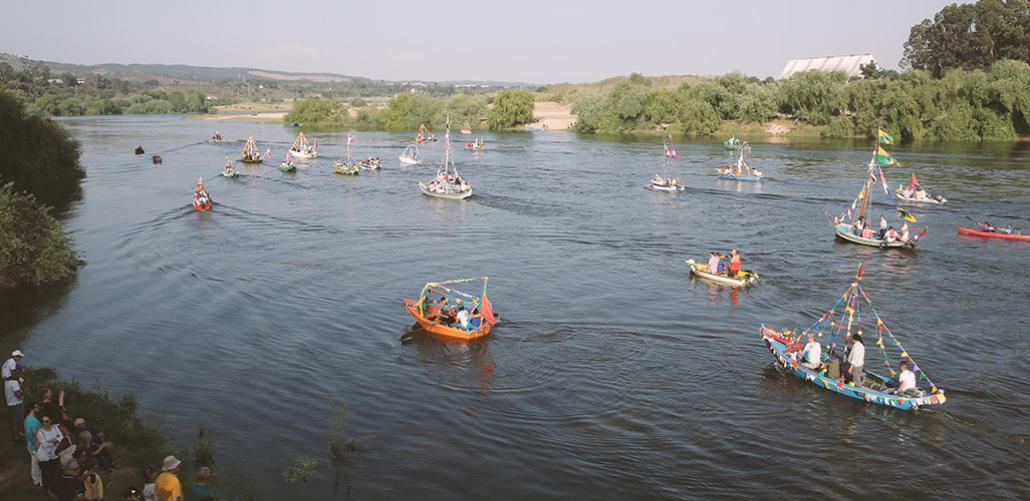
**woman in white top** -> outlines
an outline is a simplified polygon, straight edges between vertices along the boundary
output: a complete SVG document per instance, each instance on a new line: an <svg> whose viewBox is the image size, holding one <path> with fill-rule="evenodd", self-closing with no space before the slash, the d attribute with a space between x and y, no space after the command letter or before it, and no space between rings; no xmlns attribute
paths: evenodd
<svg viewBox="0 0 1030 501"><path fill-rule="evenodd" d="M818 369L821 365L821 345L815 339L815 335L809 332L808 337L808 343L805 345L804 350L805 361L801 364L806 368L814 370Z"/></svg>
<svg viewBox="0 0 1030 501"><path fill-rule="evenodd" d="M41 428L36 432L38 448L36 453L42 476L43 485L46 490L53 492L56 486L57 477L60 475L60 466L56 450L61 441L64 437L59 428L51 421L50 417L44 415L41 419Z"/></svg>

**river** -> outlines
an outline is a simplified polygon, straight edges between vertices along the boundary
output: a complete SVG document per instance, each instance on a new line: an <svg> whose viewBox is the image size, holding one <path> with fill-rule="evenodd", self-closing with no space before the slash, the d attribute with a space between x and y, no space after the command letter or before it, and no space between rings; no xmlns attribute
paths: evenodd
<svg viewBox="0 0 1030 501"><path fill-rule="evenodd" d="M275 168L297 131L278 125L135 116L63 120L83 146L83 196L67 210L67 226L86 265L56 307L32 307L23 348L31 365L48 365L89 387L136 395L141 412L183 447L202 425L212 438L216 460L263 499L554 499L697 498L702 497L953 498L1030 496L1026 467L1030 462L1030 322L1027 318L1030 243L957 237L955 228L981 216L1030 229L1030 144L904 146L891 149L904 166L886 168L893 189L915 169L923 182L950 198L947 206L913 210L930 231L914 254L836 243L823 212L841 213L862 185L869 148L865 142L808 141L755 144L752 162L770 177L760 185L718 181L711 170L730 158L718 142L681 143L675 168L685 179L687 190L676 196L642 189L661 159L661 143L553 132L484 134L488 151L475 154L456 149L457 168L474 184L476 195L463 203L421 196L415 181L432 178L433 167L401 168L396 157L414 134L356 133L355 156L382 156L386 169L356 177L334 176L331 161L342 153L346 133L313 132L322 158L286 175ZM899 340L948 396L947 404L910 413L869 405L818 389L778 371L758 334L759 323L805 328L832 305L849 284L860 261L866 264L864 287ZM412 323L399 301L417 295L425 281L490 275L490 297L503 322L479 342L457 343L418 335L411 344L399 341ZM746 267L760 272L763 281L746 292L692 280L682 260L740 248ZM274 154L275 164L241 167L243 178L217 178L227 154L237 158L242 139L251 134ZM338 462L330 460L331 423L343 402L347 407L341 439L358 441ZM189 205L193 183L203 175L217 206L210 213L195 213ZM304 457L321 462L308 482L288 484L282 472ZM217 144L203 141L217 129L232 142ZM871 208L873 218L894 210L883 204ZM440 160L438 144L426 147L428 157ZM163 165L151 165L149 154L162 155ZM137 144L147 149L145 158L132 155Z"/></svg>

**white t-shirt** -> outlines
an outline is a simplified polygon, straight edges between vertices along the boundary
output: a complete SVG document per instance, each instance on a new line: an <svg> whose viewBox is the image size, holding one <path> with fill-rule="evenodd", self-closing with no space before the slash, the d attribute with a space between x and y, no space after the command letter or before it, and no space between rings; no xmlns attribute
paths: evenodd
<svg viewBox="0 0 1030 501"><path fill-rule="evenodd" d="M864 344L860 343L854 343L849 354L848 361L852 366L857 366L859 367L864 366L864 353L865 351Z"/></svg>
<svg viewBox="0 0 1030 501"><path fill-rule="evenodd" d="M805 345L804 350L806 360L805 360L808 365L815 365L821 362L821 345L816 341L811 341Z"/></svg>
<svg viewBox="0 0 1030 501"><path fill-rule="evenodd" d="M469 315L468 310L462 310L457 313L456 319L459 321L463 328L467 328L469 323Z"/></svg>
<svg viewBox="0 0 1030 501"><path fill-rule="evenodd" d="M63 439L63 435L57 426L52 426L49 432L42 428L37 431L37 437L39 448L37 451L37 459L40 461L48 461L57 459L56 449L59 443L49 443L50 439L59 441Z"/></svg>
<svg viewBox="0 0 1030 501"><path fill-rule="evenodd" d="M13 358L9 358L4 362L0 371L0 376L4 380L8 379L12 374L16 366L16 362Z"/></svg>
<svg viewBox="0 0 1030 501"><path fill-rule="evenodd" d="M156 492L156 484L153 482L149 482L144 484L142 492L144 501L157 501Z"/></svg>
<svg viewBox="0 0 1030 501"><path fill-rule="evenodd" d="M905 368L901 373L898 378L899 382L898 392L916 388L916 380L915 376L913 372Z"/></svg>
<svg viewBox="0 0 1030 501"><path fill-rule="evenodd" d="M15 406L22 403L23 399L17 396L16 392L21 389L20 383L16 380L12 380L4 381L5 394L8 407L9 406Z"/></svg>

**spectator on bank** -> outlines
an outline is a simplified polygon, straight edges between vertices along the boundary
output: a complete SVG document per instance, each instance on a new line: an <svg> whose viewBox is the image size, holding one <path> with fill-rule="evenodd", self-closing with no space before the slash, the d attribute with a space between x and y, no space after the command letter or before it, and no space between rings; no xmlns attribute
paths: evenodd
<svg viewBox="0 0 1030 501"><path fill-rule="evenodd" d="M150 467L145 467L143 471L144 482L142 491L143 501L157 501L155 479L155 473L154 469Z"/></svg>
<svg viewBox="0 0 1030 501"><path fill-rule="evenodd" d="M60 424L59 427L62 434L62 438L56 450L62 470L69 464L77 459L77 448L74 441L73 436L68 428L64 424ZM83 462L77 462L81 465Z"/></svg>
<svg viewBox="0 0 1030 501"><path fill-rule="evenodd" d="M26 446L31 460L30 474L34 486L42 486L42 477L38 459L36 453L39 444L35 433L43 426L38 418L38 405L34 403L26 405L27 415L24 421L24 431L26 439Z"/></svg>
<svg viewBox="0 0 1030 501"><path fill-rule="evenodd" d="M56 481L55 491L58 501L82 501L84 489L82 480L80 478L80 468L78 463L73 461L64 468L62 474Z"/></svg>
<svg viewBox="0 0 1030 501"><path fill-rule="evenodd" d="M49 492L56 493L56 482L60 475L60 465L56 450L63 437L59 428L55 425L50 417L45 415L41 417L41 428L36 432L36 436L38 444L37 457L40 467L43 487Z"/></svg>
<svg viewBox="0 0 1030 501"><path fill-rule="evenodd" d="M45 416L50 417L55 426L67 421L67 412L64 406L64 400L65 392L61 389L55 402L53 392L50 388L46 388L43 393L40 403L40 416Z"/></svg>
<svg viewBox="0 0 1030 501"><path fill-rule="evenodd" d="M162 466L162 471L158 476L155 483L157 499L159 501L183 501L183 493L180 482L177 476L181 463L175 456L170 455L164 458Z"/></svg>
<svg viewBox="0 0 1030 501"><path fill-rule="evenodd" d="M2 380L5 381L12 378L16 365L21 362L24 357L23 353L19 350L14 350L11 354L11 358L5 360L0 371L0 376L2 376Z"/></svg>
<svg viewBox="0 0 1030 501"><path fill-rule="evenodd" d="M104 497L104 484L103 480L97 471L97 465L95 460L87 460L83 468L82 475L82 479L84 490L84 499L87 501L102 501Z"/></svg>
<svg viewBox="0 0 1030 501"><path fill-rule="evenodd" d="M212 496L208 484L211 478L211 469L205 466L200 468L196 475L196 481L188 490L186 494L186 501L199 501Z"/></svg>
<svg viewBox="0 0 1030 501"><path fill-rule="evenodd" d="M11 372L10 378L4 380L4 390L9 418L9 426L12 442L17 443L23 438L22 436L25 416L24 412L23 391L19 380L23 369L17 363Z"/></svg>

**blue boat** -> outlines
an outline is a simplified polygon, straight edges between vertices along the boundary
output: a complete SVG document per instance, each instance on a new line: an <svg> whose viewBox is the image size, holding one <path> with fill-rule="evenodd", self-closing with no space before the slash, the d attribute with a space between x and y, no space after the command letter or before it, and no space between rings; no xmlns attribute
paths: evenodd
<svg viewBox="0 0 1030 501"><path fill-rule="evenodd" d="M893 335L873 308L868 296L861 287L862 267L860 266L855 280L838 302L813 325L799 333L793 330L777 330L764 324L760 326L759 333L780 367L790 374L816 386L842 395L874 404L905 410L914 410L920 407L943 404L947 400L944 391L938 388L920 368ZM887 374L864 370L864 376L857 385L834 377L834 367L847 344L855 334L863 334L863 321L871 324L873 334L864 333L871 345L864 358L866 368L879 362ZM802 339L809 334L815 335L821 346L821 361L814 369L805 365ZM902 362L906 362L914 375L915 387L902 392L897 391L901 378L897 370ZM828 343L828 350L822 346Z"/></svg>

